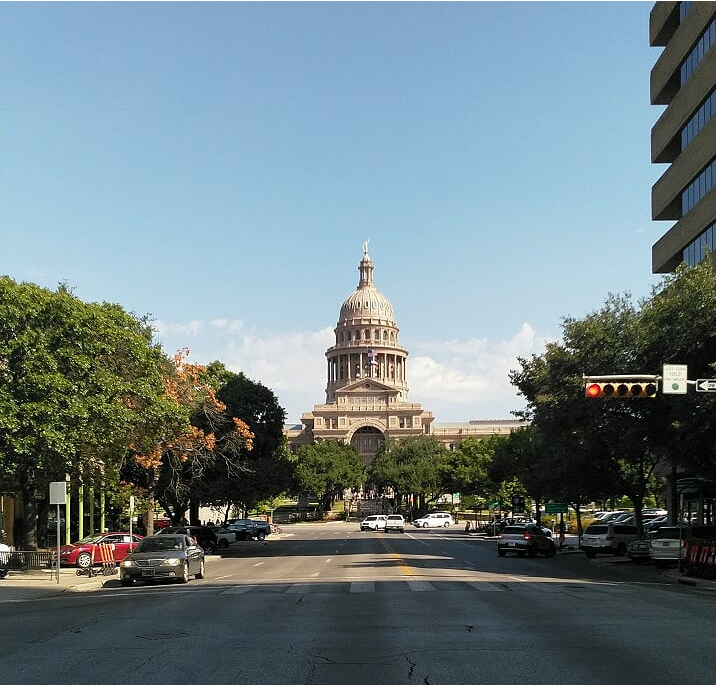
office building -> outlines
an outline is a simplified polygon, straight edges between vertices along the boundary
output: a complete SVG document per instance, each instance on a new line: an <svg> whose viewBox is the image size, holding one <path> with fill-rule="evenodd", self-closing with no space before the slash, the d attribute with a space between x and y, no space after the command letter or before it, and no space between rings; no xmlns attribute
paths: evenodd
<svg viewBox="0 0 716 685"><path fill-rule="evenodd" d="M651 131L651 154L653 163L669 165L652 188L652 218L656 221L676 221L652 247L652 270L655 274L672 272L682 262L694 265L703 259L707 250L716 254L716 2L656 2L651 12L649 28L650 45L663 48L651 72L650 92L652 105L666 105Z"/></svg>

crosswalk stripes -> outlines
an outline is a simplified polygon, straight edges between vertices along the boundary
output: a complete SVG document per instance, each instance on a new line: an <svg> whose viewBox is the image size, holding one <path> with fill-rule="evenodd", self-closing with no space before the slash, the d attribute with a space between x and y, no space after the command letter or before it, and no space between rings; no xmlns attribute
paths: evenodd
<svg viewBox="0 0 716 685"><path fill-rule="evenodd" d="M314 593L329 594L377 594L391 592L430 592L471 591L495 593L529 593L568 594L571 598L602 599L609 595L625 593L626 588L616 585L596 585L580 583L540 582L511 577L499 582L485 581L461 581L438 580L428 581L409 579L379 582L372 581L332 582L328 583L314 582L267 584L252 584L231 586L221 591L221 595L242 595L252 592L276 594L310 594Z"/></svg>

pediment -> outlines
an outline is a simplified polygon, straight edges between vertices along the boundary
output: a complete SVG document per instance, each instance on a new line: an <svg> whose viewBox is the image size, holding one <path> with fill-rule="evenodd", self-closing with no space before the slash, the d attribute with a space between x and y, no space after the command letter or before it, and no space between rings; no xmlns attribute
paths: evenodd
<svg viewBox="0 0 716 685"><path fill-rule="evenodd" d="M350 394L352 395L364 393L387 393L391 395L395 395L399 394L399 390L392 386L381 382L376 379L370 378L358 379L352 383L336 391L336 396L338 397Z"/></svg>

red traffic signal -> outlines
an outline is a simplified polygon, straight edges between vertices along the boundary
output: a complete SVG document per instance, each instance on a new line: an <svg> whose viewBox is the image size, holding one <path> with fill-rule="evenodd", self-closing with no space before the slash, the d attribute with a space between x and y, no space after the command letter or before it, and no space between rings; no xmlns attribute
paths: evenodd
<svg viewBox="0 0 716 685"><path fill-rule="evenodd" d="M656 382L648 380L646 381L627 381L587 382L584 387L585 397L590 398L625 398L646 397L651 398L655 397L658 389Z"/></svg>

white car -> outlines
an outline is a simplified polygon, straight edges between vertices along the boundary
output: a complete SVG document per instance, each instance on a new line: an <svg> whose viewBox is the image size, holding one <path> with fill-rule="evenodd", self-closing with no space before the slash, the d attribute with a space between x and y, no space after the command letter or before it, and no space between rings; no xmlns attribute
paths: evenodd
<svg viewBox="0 0 716 685"><path fill-rule="evenodd" d="M385 529L387 517L386 515L372 515L367 517L361 522L360 527L360 531L367 530L381 530Z"/></svg>
<svg viewBox="0 0 716 685"><path fill-rule="evenodd" d="M392 514L387 516L385 527L386 532L393 530L403 533L406 532L404 528L405 524L404 517L398 514Z"/></svg>
<svg viewBox="0 0 716 685"><path fill-rule="evenodd" d="M449 513L443 512L433 512L415 520L412 524L417 527L427 528L442 527L450 527L454 522L452 517Z"/></svg>

